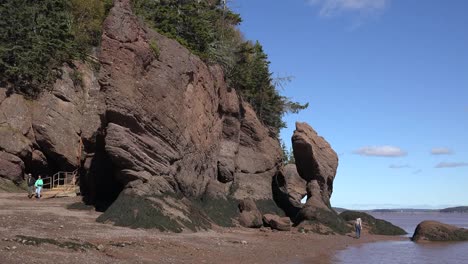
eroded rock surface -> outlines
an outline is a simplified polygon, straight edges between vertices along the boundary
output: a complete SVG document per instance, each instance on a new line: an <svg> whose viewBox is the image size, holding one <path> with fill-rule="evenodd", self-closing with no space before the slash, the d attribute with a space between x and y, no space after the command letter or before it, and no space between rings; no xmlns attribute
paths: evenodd
<svg viewBox="0 0 468 264"><path fill-rule="evenodd" d="M277 203L285 212L288 216L294 219L304 205L300 202L307 194L307 182L298 175L297 169L295 164L288 164L282 168L275 177L275 180L273 184L274 191L276 192L275 198Z"/></svg>
<svg viewBox="0 0 468 264"><path fill-rule="evenodd" d="M105 22L100 59L103 65L99 82L105 95L107 128L105 151L109 156L116 171L116 177L126 188L115 202L124 204L127 199L141 200L158 211L161 219L168 217L170 223L182 228L205 227L205 223L214 221L206 211L212 209L197 205L201 199L205 205L208 200L230 211L238 205L234 201L250 197L255 201L264 200L273 202L271 183L281 158L281 153L279 145L257 118L251 107L240 100L235 90L226 86L222 70L217 66L208 66L182 46L144 26L131 11L129 0L117 1ZM112 205L100 220L110 220L122 224L118 207ZM149 46L149 42L156 43L160 52L156 58ZM160 220L157 215L153 220L155 224ZM170 197L183 197L183 199L174 199Z"/></svg>
<svg viewBox="0 0 468 264"><path fill-rule="evenodd" d="M292 140L294 155L298 172L301 178L306 181L307 201L296 216L294 220L296 224L306 221L316 222L324 225L336 232L342 233L346 232L348 228L344 220L339 217L331 207L330 200L333 190L333 181L336 174L338 163L338 158L336 153L325 139L317 134L315 130L306 123L296 123L296 129L293 135Z"/></svg>
<svg viewBox="0 0 468 264"><path fill-rule="evenodd" d="M80 166L82 156L87 151L83 145L83 141L94 142L95 133L101 125L100 113L97 108L98 102L97 93L100 89L94 72L89 65L76 62L73 66L65 65L62 69L62 77L57 80L50 92L46 91L36 100L29 100L18 94L7 95L6 88L0 88L0 150L18 157L25 165L26 170L34 175L41 174L51 174L59 170L72 171ZM80 84L73 83L72 75L80 76Z"/></svg>

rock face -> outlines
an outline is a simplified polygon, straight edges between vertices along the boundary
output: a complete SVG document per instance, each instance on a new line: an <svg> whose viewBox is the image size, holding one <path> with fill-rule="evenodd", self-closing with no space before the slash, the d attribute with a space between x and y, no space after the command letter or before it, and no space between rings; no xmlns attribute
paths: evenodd
<svg viewBox="0 0 468 264"><path fill-rule="evenodd" d="M0 88L0 150L15 156L21 160L21 167L34 175L51 173L61 170L75 170L80 164L82 154L86 152L81 142L86 141L94 142L95 134L100 125L99 113L96 108L96 99L92 94L100 90L94 72L85 64L77 63L71 66L65 65L62 69L62 78L57 80L50 92L46 92L38 99L34 101L25 99L23 96L14 94L8 96L6 89ZM70 76L79 72L81 77L81 85L76 85ZM16 178L21 180L23 171Z"/></svg>
<svg viewBox="0 0 468 264"><path fill-rule="evenodd" d="M23 179L24 169L24 164L22 160L16 156L13 155L2 151L1 153L0 151L0 177L3 178L10 180L16 183L18 183Z"/></svg>
<svg viewBox="0 0 468 264"><path fill-rule="evenodd" d="M423 221L417 226L413 236L412 240L416 242L431 241L468 241L468 229L460 228L450 225L434 221Z"/></svg>

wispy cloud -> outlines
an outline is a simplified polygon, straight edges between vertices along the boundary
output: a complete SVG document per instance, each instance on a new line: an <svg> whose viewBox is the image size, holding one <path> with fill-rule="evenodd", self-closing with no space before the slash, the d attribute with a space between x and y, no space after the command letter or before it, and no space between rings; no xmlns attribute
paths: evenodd
<svg viewBox="0 0 468 264"><path fill-rule="evenodd" d="M410 168L410 165L406 164L400 165L391 164L390 166L389 164L389 168L393 169L397 169Z"/></svg>
<svg viewBox="0 0 468 264"><path fill-rule="evenodd" d="M364 156L370 156L389 157L399 157L407 155L407 153L400 148L399 147L391 146L385 145L387 146L366 146L359 149L352 153Z"/></svg>
<svg viewBox="0 0 468 264"><path fill-rule="evenodd" d="M468 163L466 162L440 162L434 167L437 168L449 168L460 167L464 167L468 166Z"/></svg>
<svg viewBox="0 0 468 264"><path fill-rule="evenodd" d="M423 171L420 169L414 171L411 173L415 174L419 174Z"/></svg>
<svg viewBox="0 0 468 264"><path fill-rule="evenodd" d="M377 14L386 9L389 4L390 0L307 0L308 3L313 6L318 6L319 10L319 15L323 17L332 17L344 13L357 13L361 15L372 15Z"/></svg>
<svg viewBox="0 0 468 264"><path fill-rule="evenodd" d="M432 148L431 153L433 155L448 155L453 154L453 151L451 149L444 147L439 147L437 148Z"/></svg>

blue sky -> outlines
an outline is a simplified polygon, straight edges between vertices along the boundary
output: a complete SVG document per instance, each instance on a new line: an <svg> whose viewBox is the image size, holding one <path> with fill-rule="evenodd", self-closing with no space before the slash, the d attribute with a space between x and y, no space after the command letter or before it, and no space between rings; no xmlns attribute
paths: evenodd
<svg viewBox="0 0 468 264"><path fill-rule="evenodd" d="M282 138L289 147L295 121L307 122L321 135L325 137L339 155L339 163L331 205L357 209L407 207L437 208L455 205L468 205L468 14L468 1L460 0L307 0L272 1L262 0L233 0L229 5L244 18L240 28L247 39L260 41L269 57L274 76L293 76L294 80L285 87L283 94L297 101L310 103L309 108L299 114L286 116L288 127L282 131Z"/></svg>

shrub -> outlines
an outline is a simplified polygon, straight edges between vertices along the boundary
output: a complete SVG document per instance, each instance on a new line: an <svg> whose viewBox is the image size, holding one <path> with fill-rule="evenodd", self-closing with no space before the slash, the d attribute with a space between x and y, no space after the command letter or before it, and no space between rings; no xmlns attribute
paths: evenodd
<svg viewBox="0 0 468 264"><path fill-rule="evenodd" d="M149 44L151 50L152 50L153 54L157 60L158 59L159 59L160 54L160 50L157 44L156 40L152 39Z"/></svg>

